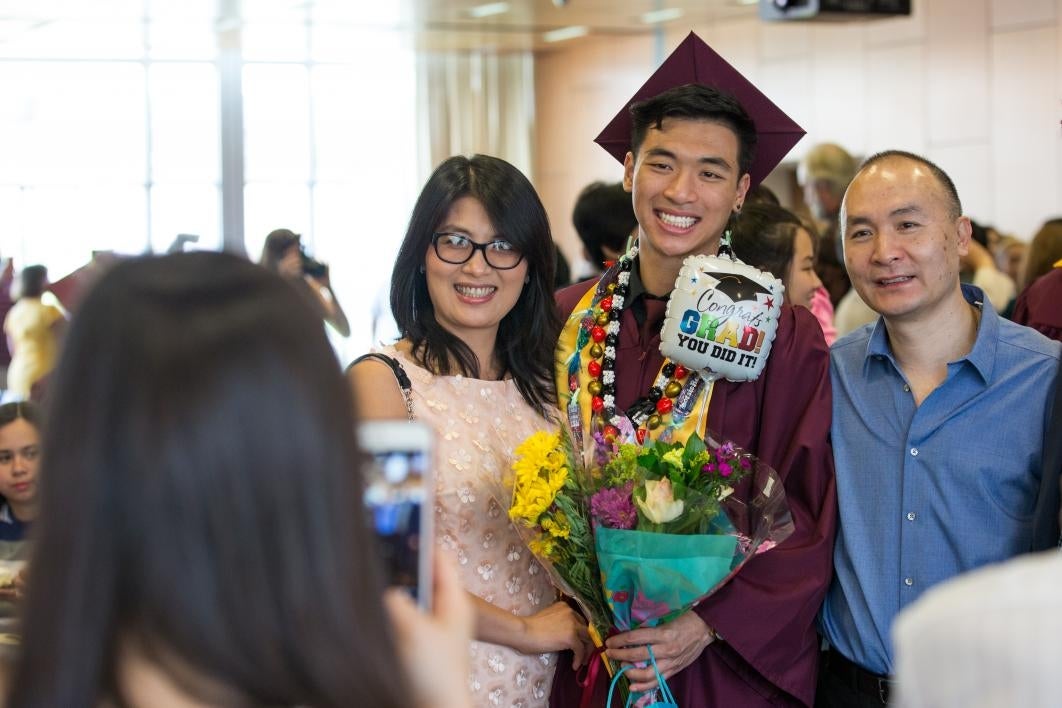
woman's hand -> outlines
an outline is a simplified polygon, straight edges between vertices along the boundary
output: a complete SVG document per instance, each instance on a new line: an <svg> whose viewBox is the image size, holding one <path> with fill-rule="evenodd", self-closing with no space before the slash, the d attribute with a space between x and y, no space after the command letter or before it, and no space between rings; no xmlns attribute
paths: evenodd
<svg viewBox="0 0 1062 708"><path fill-rule="evenodd" d="M594 647L590 639L586 621L565 602L559 601L532 615L522 617L522 630L513 643L512 647L526 654L537 654L570 649L574 652L573 669L578 669L588 658L593 651Z"/></svg>
<svg viewBox="0 0 1062 708"><path fill-rule="evenodd" d="M430 614L420 611L404 591L393 589L387 591L384 600L395 630L400 658L411 687L412 696L418 708L470 708L472 704L468 693L469 649L474 621L473 609L450 561L436 553L434 567L433 608Z"/></svg>

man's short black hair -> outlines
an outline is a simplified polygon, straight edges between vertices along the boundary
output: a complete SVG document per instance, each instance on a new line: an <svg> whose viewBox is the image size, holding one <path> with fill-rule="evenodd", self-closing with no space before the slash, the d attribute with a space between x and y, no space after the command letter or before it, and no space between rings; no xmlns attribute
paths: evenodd
<svg viewBox="0 0 1062 708"><path fill-rule="evenodd" d="M742 105L731 95L713 88L699 84L685 84L668 90L652 98L632 104L629 109L632 119L631 152L636 156L649 128L661 129L663 121L668 118L688 120L700 120L722 124L734 132L739 142L738 161L741 175L748 173L754 160L757 137L755 124Z"/></svg>
<svg viewBox="0 0 1062 708"><path fill-rule="evenodd" d="M926 158L916 154L900 150L887 150L875 154L867 158L861 166L859 172L863 171L877 163L895 158L906 159L916 162L928 169L945 191L948 200L949 218L958 219L962 214L961 202L955 185L953 181L942 168Z"/></svg>
<svg viewBox="0 0 1062 708"><path fill-rule="evenodd" d="M621 183L594 182L583 189L577 198L572 216L572 222L593 263L598 267L607 259L602 248L607 248L614 252L623 252L628 238L638 223L634 212L631 194L624 189Z"/></svg>

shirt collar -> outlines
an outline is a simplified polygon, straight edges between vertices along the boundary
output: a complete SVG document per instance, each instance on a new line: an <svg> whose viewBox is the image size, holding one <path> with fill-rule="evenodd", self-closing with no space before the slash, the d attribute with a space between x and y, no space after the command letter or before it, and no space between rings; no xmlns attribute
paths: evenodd
<svg viewBox="0 0 1062 708"><path fill-rule="evenodd" d="M15 519L8 503L4 502L0 507L0 522L7 523L15 523L16 519Z"/></svg>
<svg viewBox="0 0 1062 708"><path fill-rule="evenodd" d="M663 296L657 296L650 293L646 290L640 275L640 258L636 258L635 262L631 271L630 278L628 284L629 289L628 302L634 302L637 298L644 297L664 301L668 300L670 296L670 292Z"/></svg>
<svg viewBox="0 0 1062 708"><path fill-rule="evenodd" d="M984 383L989 383L998 340L999 316L980 288L969 284L961 284L963 298L972 305L980 309L981 315L973 346L967 354L952 364L968 361L980 375ZM866 360L887 358L891 362L896 365L888 340L884 318L879 316L867 344Z"/></svg>

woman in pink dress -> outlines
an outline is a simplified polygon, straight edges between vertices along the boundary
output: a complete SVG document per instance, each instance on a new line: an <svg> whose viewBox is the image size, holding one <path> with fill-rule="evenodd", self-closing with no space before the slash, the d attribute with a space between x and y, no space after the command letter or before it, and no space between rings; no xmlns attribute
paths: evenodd
<svg viewBox="0 0 1062 708"><path fill-rule="evenodd" d="M531 184L516 168L501 159L480 155L449 158L436 169L420 195L393 270L390 304L403 339L376 352L401 365L400 385L385 360L366 358L352 365L349 375L364 419L416 417L432 426L438 435L438 462L436 472L436 540L440 551L455 556L465 589L474 597L477 614L470 687L476 705L524 708L547 705L558 650L573 649L578 666L589 649L585 623L567 604L559 601L547 575L518 536L507 515L509 499L504 490L514 447L533 431L553 427L553 347L560 328L552 298L554 251L547 216Z"/></svg>

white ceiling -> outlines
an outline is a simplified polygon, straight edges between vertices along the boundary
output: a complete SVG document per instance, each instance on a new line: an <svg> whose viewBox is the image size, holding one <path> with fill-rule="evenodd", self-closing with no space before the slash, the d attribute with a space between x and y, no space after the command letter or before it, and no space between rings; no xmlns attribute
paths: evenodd
<svg viewBox="0 0 1062 708"><path fill-rule="evenodd" d="M418 48L453 49L543 50L555 45L542 38L549 31L575 26L586 27L590 35L622 35L651 33L658 24L647 23L642 15L651 11L672 10L673 19L663 22L691 26L756 14L755 2L747 0L509 0L505 3L477 0L0 0L0 52L4 43L24 45L32 43L33 32L46 31L53 34L58 26L102 28L109 23L152 22L227 29L246 23L324 23L360 28L393 29L410 32ZM487 5L507 7L504 12L477 18L477 9Z"/></svg>

